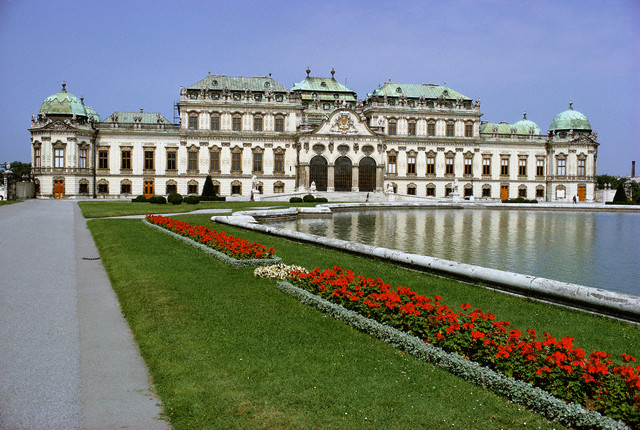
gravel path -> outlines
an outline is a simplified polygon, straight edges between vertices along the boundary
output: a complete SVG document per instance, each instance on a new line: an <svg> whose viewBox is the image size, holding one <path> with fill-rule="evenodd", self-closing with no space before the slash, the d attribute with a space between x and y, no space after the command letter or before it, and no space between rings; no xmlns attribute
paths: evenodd
<svg viewBox="0 0 640 430"><path fill-rule="evenodd" d="M169 424L157 418L161 411L145 366L125 321L94 244L76 201L29 200L24 202L0 207L0 347L0 429L167 429Z"/></svg>

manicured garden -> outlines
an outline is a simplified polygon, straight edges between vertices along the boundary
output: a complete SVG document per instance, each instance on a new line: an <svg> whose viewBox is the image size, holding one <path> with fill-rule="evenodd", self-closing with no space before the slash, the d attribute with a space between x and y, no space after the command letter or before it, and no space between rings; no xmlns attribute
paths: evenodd
<svg viewBox="0 0 640 430"><path fill-rule="evenodd" d="M273 280L254 278L251 269L233 269L142 224L140 220L94 220L89 223L121 304L165 406L165 412L177 428L363 427L387 427L391 422L400 427L437 427L492 428L522 426L559 427L489 392L419 360L414 359L301 304L276 289ZM442 295L441 305L453 310L464 304L493 313L498 321L510 320L509 330L518 330L524 339L527 327L560 339L570 335L583 350L602 350L618 355L640 350L640 331L637 327L594 316L499 294L475 286L408 270L386 263L211 223L208 215L184 215L179 218L271 247L288 263L312 268L341 265L373 279L381 278L393 285L404 285L425 296ZM463 319L474 313L465 310Z"/></svg>

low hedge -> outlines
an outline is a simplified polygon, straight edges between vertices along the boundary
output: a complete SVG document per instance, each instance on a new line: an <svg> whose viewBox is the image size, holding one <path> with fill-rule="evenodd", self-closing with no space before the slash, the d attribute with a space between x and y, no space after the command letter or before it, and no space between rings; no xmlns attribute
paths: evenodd
<svg viewBox="0 0 640 430"><path fill-rule="evenodd" d="M302 203L303 201L303 199L299 197L291 197L289 200L290 203Z"/></svg>
<svg viewBox="0 0 640 430"><path fill-rule="evenodd" d="M181 194L175 193L171 193L167 198L168 202L174 205L178 205L182 203L183 201L183 197Z"/></svg>
<svg viewBox="0 0 640 430"><path fill-rule="evenodd" d="M502 203L523 203L536 204L539 202L536 200L530 200L520 197L513 199L508 199L502 200Z"/></svg>

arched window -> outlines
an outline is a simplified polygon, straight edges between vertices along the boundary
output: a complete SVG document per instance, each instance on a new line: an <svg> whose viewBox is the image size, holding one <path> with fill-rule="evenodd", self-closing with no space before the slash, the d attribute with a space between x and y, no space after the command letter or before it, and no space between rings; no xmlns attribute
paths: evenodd
<svg viewBox="0 0 640 430"><path fill-rule="evenodd" d="M317 191L327 191L327 175L328 165L327 161L324 157L320 156L314 156L310 161L309 188L313 182L314 183Z"/></svg>
<svg viewBox="0 0 640 430"><path fill-rule="evenodd" d="M352 163L350 159L345 156L341 156L336 159L334 166L334 185L335 191L352 191Z"/></svg>
<svg viewBox="0 0 640 430"><path fill-rule="evenodd" d="M376 163L374 159L370 157L365 157L359 161L358 186L360 192L365 191L367 192L374 191L375 187L376 177Z"/></svg>

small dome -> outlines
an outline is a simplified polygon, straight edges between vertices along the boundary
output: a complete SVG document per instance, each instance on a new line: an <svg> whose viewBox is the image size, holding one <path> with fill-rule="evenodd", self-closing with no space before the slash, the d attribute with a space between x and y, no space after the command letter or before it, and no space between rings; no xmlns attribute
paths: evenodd
<svg viewBox="0 0 640 430"><path fill-rule="evenodd" d="M90 107L85 105L85 107L86 113L89 118L93 118L95 122L100 122L101 120L100 116L99 115L94 109Z"/></svg>
<svg viewBox="0 0 640 430"><path fill-rule="evenodd" d="M549 128L550 131L563 130L582 130L591 131L592 129L589 120L581 113L575 110L573 110L572 103L569 104L569 109L557 115L552 122Z"/></svg>
<svg viewBox="0 0 640 430"><path fill-rule="evenodd" d="M84 105L80 99L66 91L66 83L62 82L62 91L46 98L42 104L40 111L41 114L52 115L67 115L88 116Z"/></svg>
<svg viewBox="0 0 640 430"><path fill-rule="evenodd" d="M535 122L531 121L526 118L526 112L525 112L522 119L513 124L513 126L515 126L520 130L524 130L527 134L531 132L531 130L533 130L532 134L538 135L542 132L540 128Z"/></svg>

